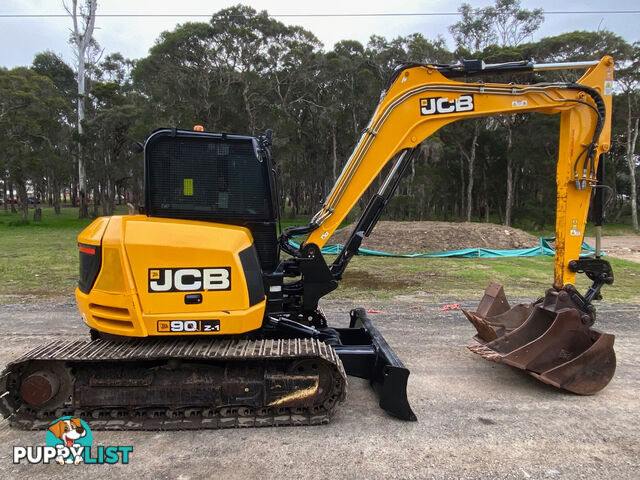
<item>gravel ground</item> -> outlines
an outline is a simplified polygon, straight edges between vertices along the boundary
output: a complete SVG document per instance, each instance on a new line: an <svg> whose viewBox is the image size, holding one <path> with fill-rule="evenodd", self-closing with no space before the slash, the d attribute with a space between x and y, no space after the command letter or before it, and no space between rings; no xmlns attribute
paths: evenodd
<svg viewBox="0 0 640 480"><path fill-rule="evenodd" d="M640 334L636 326L640 305L604 303L599 309L598 328L616 335L618 370L611 384L596 396L582 397L558 391L515 369L482 360L465 349L473 332L458 310L442 311L429 297L398 297L365 305L386 313L370 314L377 326L412 372L407 393L419 421L410 423L395 420L377 407L376 396L365 381L349 377L349 396L329 426L181 432L94 432L94 445L134 445L130 465L99 466L13 465L11 459L13 445L44 445L45 432L27 432L10 429L4 420L0 425L0 478L67 478L73 469L73 477L174 479L235 478L321 479L330 478L637 478L640 471L640 441L639 424L640 400ZM0 306L0 331L4 339L0 346L0 360L3 364L31 348L54 337L81 338L86 334L71 296ZM348 312L353 302L325 301L324 310L337 326L348 324ZM474 307L476 302L461 302L462 307Z"/></svg>

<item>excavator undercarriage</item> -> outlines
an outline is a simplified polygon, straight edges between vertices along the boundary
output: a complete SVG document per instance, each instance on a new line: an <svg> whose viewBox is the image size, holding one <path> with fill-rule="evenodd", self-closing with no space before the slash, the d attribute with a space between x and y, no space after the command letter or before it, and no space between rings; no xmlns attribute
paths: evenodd
<svg viewBox="0 0 640 480"><path fill-rule="evenodd" d="M45 429L52 419L67 415L90 419L92 428L114 430L159 430L204 429L255 426L306 425L327 423L346 392L346 374L334 350L323 342L313 339L228 340L206 338L190 340L164 340L120 342L105 340L66 342L54 342L32 351L9 365L1 380L0 388L11 393L2 397L0 406L5 415L10 414L11 425L27 429Z"/></svg>
<svg viewBox="0 0 640 480"><path fill-rule="evenodd" d="M92 428L99 430L172 430L327 424L347 392L347 375L368 379L380 397L380 408L403 420L417 420L407 400L406 390L409 371L397 357L362 309L353 309L349 328L329 329L332 339L319 339L315 329L308 329L308 335L298 331L263 332L260 339L217 338L195 337L191 339L98 339L91 341L55 341L32 350L9 364L0 377L0 412L17 428L37 430L47 427L52 419L68 415L90 419Z"/></svg>

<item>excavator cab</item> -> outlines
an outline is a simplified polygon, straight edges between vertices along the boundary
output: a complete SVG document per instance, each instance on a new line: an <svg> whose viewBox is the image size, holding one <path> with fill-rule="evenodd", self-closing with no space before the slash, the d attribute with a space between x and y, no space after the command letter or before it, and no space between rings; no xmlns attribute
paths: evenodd
<svg viewBox="0 0 640 480"><path fill-rule="evenodd" d="M277 228L278 214L273 160L269 150L270 135L258 137L169 129L159 129L152 133L146 142L144 152L145 176L145 212L149 217L168 218L212 222L242 226L250 230L263 270L273 270L278 260Z"/></svg>

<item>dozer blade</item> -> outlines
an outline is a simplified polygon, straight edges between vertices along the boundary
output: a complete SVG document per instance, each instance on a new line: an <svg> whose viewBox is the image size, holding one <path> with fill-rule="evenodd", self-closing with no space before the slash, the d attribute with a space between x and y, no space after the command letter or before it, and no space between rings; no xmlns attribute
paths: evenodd
<svg viewBox="0 0 640 480"><path fill-rule="evenodd" d="M546 383L578 394L587 395L595 393L605 387L614 375L616 363L613 347L615 336L590 328L593 321L592 316L580 310L574 303L569 292L574 287L566 286L562 291L550 289L542 300L533 305L531 314L519 327L499 335L492 328L491 332L496 333L496 338L489 340L478 329L481 345L468 347L471 351L480 355L488 360L507 364L526 371L533 376ZM472 323L477 327L477 323L488 322L474 313L465 312L466 318L473 317Z"/></svg>
<svg viewBox="0 0 640 480"><path fill-rule="evenodd" d="M342 362L347 374L368 380L379 396L379 406L390 414L402 420L411 421L416 421L417 417L412 410L407 398L407 383L410 372L404 365L382 335L375 327L363 308L357 308L350 312L350 328L337 328L342 344L334 347Z"/></svg>

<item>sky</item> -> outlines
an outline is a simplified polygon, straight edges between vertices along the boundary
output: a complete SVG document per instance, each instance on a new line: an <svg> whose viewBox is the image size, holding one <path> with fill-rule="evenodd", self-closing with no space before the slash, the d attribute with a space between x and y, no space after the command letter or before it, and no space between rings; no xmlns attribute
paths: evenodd
<svg viewBox="0 0 640 480"><path fill-rule="evenodd" d="M374 34L392 38L418 32L430 40L442 35L451 49L454 45L447 27L459 20L457 16L412 16L385 17L277 17L283 23L303 26L315 34L327 49L331 49L335 42L349 38L366 44L370 36ZM0 18L0 66L11 68L20 65L31 65L35 53L50 50L60 55L72 66L74 61L68 41L71 24L71 18ZM370 1L352 0L324 0L320 2L306 2L298 0L243 0L243 4L275 14L422 13L455 12L462 1L442 0L420 1L416 0ZM157 17L133 18L129 17L97 18L94 36L104 50L104 55L119 52L131 59L145 57L161 32L174 29L177 24L189 21L208 21L207 17L185 17L176 18ZM601 13L595 14L546 15L544 24L531 40L575 30L589 30L608 29L631 42L640 40L640 14L621 14ZM152 14L208 15L241 2L212 0L99 0L98 14ZM521 0L521 6L528 9L539 8L549 11L640 10L640 3L636 0L610 0L606 2L590 0ZM0 0L0 14L65 14L61 0ZM474 7L483 7L493 4L493 0L466 0Z"/></svg>

